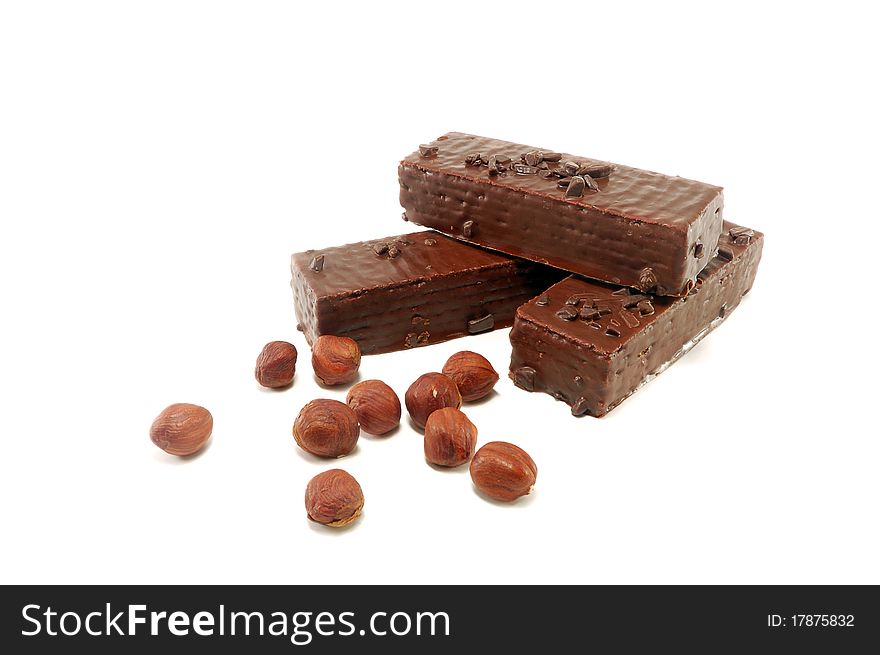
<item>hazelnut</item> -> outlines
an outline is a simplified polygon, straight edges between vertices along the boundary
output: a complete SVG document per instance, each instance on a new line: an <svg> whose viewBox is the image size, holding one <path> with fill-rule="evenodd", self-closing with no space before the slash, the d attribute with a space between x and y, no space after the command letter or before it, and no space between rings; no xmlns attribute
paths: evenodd
<svg viewBox="0 0 880 655"><path fill-rule="evenodd" d="M341 337L330 335L322 335L317 338L312 345L312 364L315 374L322 384L329 386L343 384L351 381L356 377L361 359L361 353L357 342L348 337Z"/></svg>
<svg viewBox="0 0 880 655"><path fill-rule="evenodd" d="M259 384L265 387L276 388L288 386L293 380L295 373L295 367L297 359L297 349L291 344L284 341L272 341L265 345L256 361L255 376Z"/></svg>
<svg viewBox="0 0 880 655"><path fill-rule="evenodd" d="M360 516L364 503L364 498L362 490L356 479L344 470L338 469L331 469L317 475L310 480L305 490L305 505L309 519L315 522L332 527L342 527L354 521Z"/></svg>
<svg viewBox="0 0 880 655"><path fill-rule="evenodd" d="M496 500L509 502L529 493L536 480L537 468L534 462L527 453L515 445L505 442L495 441L486 444L476 452L470 465L470 473L474 484L482 493Z"/></svg>
<svg viewBox="0 0 880 655"><path fill-rule="evenodd" d="M293 426L293 435L298 445L309 453L321 457L340 457L349 453L353 450L357 442L360 430L355 413L345 404L335 400L325 399L317 399L306 404L299 413Z"/></svg>
<svg viewBox="0 0 880 655"><path fill-rule="evenodd" d="M393 429L399 424L401 416L401 406L398 396L388 385L379 380L365 380L353 386L348 392L346 400L348 405L354 412L361 427L365 432L375 435L384 435Z"/></svg>
<svg viewBox="0 0 880 655"><path fill-rule="evenodd" d="M177 403L169 406L159 414L152 424L150 431L150 437L153 443L167 453L180 456L186 456L198 452L206 443L212 434L213 420L211 413L203 407L197 405L185 403Z"/></svg>
<svg viewBox="0 0 880 655"><path fill-rule="evenodd" d="M455 467L465 463L473 456L477 438L477 429L464 413L454 407L445 407L437 410L430 414L425 425L424 442L425 458L429 463L446 467Z"/></svg>
<svg viewBox="0 0 880 655"><path fill-rule="evenodd" d="M462 351L452 355L443 367L442 372L455 382L460 392L464 402L471 402L487 396L492 390L499 379L498 374L487 359L478 353L467 351Z"/></svg>
<svg viewBox="0 0 880 655"><path fill-rule="evenodd" d="M454 382L448 377L440 373L432 372L420 376L408 389L405 395L405 404L412 420L417 427L424 428L428 416L435 410L446 407L460 408L461 402L461 396Z"/></svg>

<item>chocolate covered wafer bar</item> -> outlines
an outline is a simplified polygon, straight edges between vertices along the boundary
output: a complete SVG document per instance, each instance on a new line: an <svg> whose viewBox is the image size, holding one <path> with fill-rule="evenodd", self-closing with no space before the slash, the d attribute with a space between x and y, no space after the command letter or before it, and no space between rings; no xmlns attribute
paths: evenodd
<svg viewBox="0 0 880 655"><path fill-rule="evenodd" d="M752 286L762 252L763 234L725 222L717 255L699 275L694 287L685 297L673 298L640 293L624 287L599 283L572 276L559 282L518 310L510 338L513 348L509 374L516 385L528 391L544 391L569 404L573 415L602 416L685 353L726 318Z"/></svg>
<svg viewBox="0 0 880 655"><path fill-rule="evenodd" d="M400 198L406 220L497 251L547 264L602 281L627 286L658 295L685 295L696 282L697 275L714 256L722 227L722 188L698 182L588 158L462 133L448 133L406 157L399 165Z"/></svg>
<svg viewBox="0 0 880 655"><path fill-rule="evenodd" d="M431 344L511 325L517 307L566 275L549 267L485 250L430 231L424 231L399 236L294 254L291 265L296 314L307 341L311 344L318 335L327 334L355 338L364 354L382 353Z"/></svg>

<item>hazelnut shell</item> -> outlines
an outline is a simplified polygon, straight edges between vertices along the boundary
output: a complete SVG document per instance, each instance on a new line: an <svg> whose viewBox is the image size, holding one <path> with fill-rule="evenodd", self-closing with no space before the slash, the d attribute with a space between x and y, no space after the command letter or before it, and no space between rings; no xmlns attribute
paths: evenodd
<svg viewBox="0 0 880 655"><path fill-rule="evenodd" d="M298 353L294 345L284 341L272 341L265 345L257 359L255 369L255 377L260 385L270 388L279 388L287 386L293 381L295 374L295 368Z"/></svg>
<svg viewBox="0 0 880 655"><path fill-rule="evenodd" d="M405 395L405 404L412 421L418 428L423 429L428 418L432 412L440 408L449 407L460 408L462 400L458 388L450 378L441 373L431 372L422 375L409 387Z"/></svg>
<svg viewBox="0 0 880 655"><path fill-rule="evenodd" d="M424 434L424 450L426 460L432 464L445 467L455 467L464 464L473 456L476 445L478 432L476 427L461 410L450 407L439 409L431 413L426 422Z"/></svg>
<svg viewBox="0 0 880 655"><path fill-rule="evenodd" d="M298 445L309 453L321 457L339 457L349 454L354 448L358 440L360 431L356 415L346 404L331 399L317 399L308 403L302 408L293 425L293 435Z"/></svg>
<svg viewBox="0 0 880 655"><path fill-rule="evenodd" d="M356 341L350 338L331 335L320 335L312 345L312 364L315 375L322 384L329 386L344 384L354 380L357 374L361 360L361 351Z"/></svg>
<svg viewBox="0 0 880 655"><path fill-rule="evenodd" d="M455 382L464 402L470 402L481 399L490 394L500 377L488 360L480 354L470 351L462 351L452 355L443 367L442 372Z"/></svg>
<svg viewBox="0 0 880 655"><path fill-rule="evenodd" d="M347 394L346 402L356 415L361 428L367 433L375 435L384 435L399 425L402 411L400 401L393 389L380 380L365 380L353 386Z"/></svg>
<svg viewBox="0 0 880 655"><path fill-rule="evenodd" d="M185 403L177 403L169 406L159 414L152 424L150 431L150 437L153 443L167 453L180 456L192 455L202 449L211 436L213 427L213 418L210 412L205 408L197 405Z"/></svg>
<svg viewBox="0 0 880 655"><path fill-rule="evenodd" d="M531 457L521 448L506 442L497 441L487 443L476 452L470 464L470 472L474 485L485 495L496 500L510 502L529 493L535 483L537 475L537 468Z"/></svg>
<svg viewBox="0 0 880 655"><path fill-rule="evenodd" d="M314 476L308 483L305 493L305 504L308 518L315 522L332 527L342 527L356 520L361 514L364 504L364 497L361 487L355 478L345 471L340 469L332 469Z"/></svg>

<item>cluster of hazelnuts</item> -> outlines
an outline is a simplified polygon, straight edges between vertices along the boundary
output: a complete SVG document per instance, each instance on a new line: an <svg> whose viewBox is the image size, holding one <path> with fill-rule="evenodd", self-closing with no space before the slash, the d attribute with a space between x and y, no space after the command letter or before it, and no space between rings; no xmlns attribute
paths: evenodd
<svg viewBox="0 0 880 655"><path fill-rule="evenodd" d="M537 468L530 456L517 446L506 442L491 442L476 450L477 428L460 409L462 403L479 400L490 394L499 377L489 361L475 352L463 351L450 356L441 372L426 373L412 383L404 395L405 405L414 426L424 431L424 453L427 462L438 467L457 467L470 461L470 472L475 488L492 499L509 502L529 493L536 481ZM400 400L392 388L380 380L365 380L351 387L344 403L329 399L314 399L303 407L293 425L293 438L301 448L317 457L336 458L352 453L362 430L373 435L386 435L399 425L402 412ZM306 487L305 502L308 518L321 524L337 527L349 524L360 516L364 502L363 490L353 476L341 469L331 469L312 478ZM210 437L213 421L207 409L195 405L177 404L169 407L154 421L150 434L154 443L167 452L184 457L201 449ZM347 337L322 335L312 344L312 367L317 378L325 387L352 383L358 372L362 355L357 342ZM272 388L284 388L293 382L297 357L296 348L288 342L274 341L265 345L257 360L254 376L261 385Z"/></svg>

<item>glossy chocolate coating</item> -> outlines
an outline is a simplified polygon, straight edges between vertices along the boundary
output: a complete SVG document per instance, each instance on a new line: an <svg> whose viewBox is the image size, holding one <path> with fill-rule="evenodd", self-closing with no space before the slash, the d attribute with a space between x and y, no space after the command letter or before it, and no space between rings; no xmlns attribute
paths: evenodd
<svg viewBox="0 0 880 655"><path fill-rule="evenodd" d="M510 336L513 349L509 375L519 387L531 391L544 391L572 406L572 414L602 416L681 356L728 316L752 286L762 252L763 235L757 232L736 232L743 229L725 222L718 254L700 274L696 285L687 296L679 298L651 296L573 276L564 279L519 309Z"/></svg>
<svg viewBox="0 0 880 655"><path fill-rule="evenodd" d="M466 157L475 152L502 155L516 161L526 152L540 150L523 145L460 133L450 133L429 144L438 150L426 156L417 151L402 160L399 169L400 201L410 221L501 252L550 265L599 280L669 295L684 295L714 255L722 226L722 188L616 164L609 176L594 180L599 191L586 190L581 197L568 197L555 178L545 178L538 174L519 175L510 170L490 176L489 167L465 164ZM547 162L547 170L555 170L569 160L584 164L602 163L592 159L562 153L559 162Z"/></svg>
<svg viewBox="0 0 880 655"><path fill-rule="evenodd" d="M319 335L328 334L351 337L357 341L364 354L382 353L435 343L511 325L517 307L564 276L562 272L548 267L485 250L430 231L424 231L398 236L294 254L291 265L296 314L307 341L311 344Z"/></svg>

